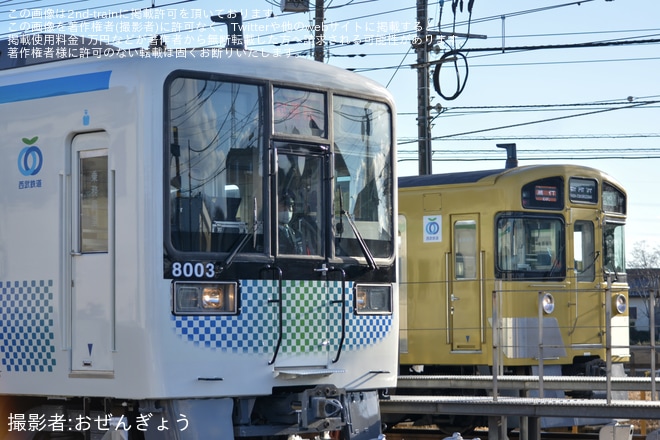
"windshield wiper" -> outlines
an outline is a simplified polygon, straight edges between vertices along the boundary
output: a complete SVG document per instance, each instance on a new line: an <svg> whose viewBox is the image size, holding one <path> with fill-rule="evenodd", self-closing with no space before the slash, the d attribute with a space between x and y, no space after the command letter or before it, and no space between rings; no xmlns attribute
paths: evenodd
<svg viewBox="0 0 660 440"><path fill-rule="evenodd" d="M257 200L255 196L254 203L254 216L253 227L251 231L247 233L238 241L237 241L229 251L229 254L227 258L223 263L220 270L223 270L227 268L232 264L234 259L238 253L242 250L249 240L250 238L254 237L253 246L256 247L256 232L258 228L261 223L257 221Z"/></svg>
<svg viewBox="0 0 660 440"><path fill-rule="evenodd" d="M347 211L341 210L341 214L345 215L351 228L357 239L361 249L366 259L370 269L374 270L378 268L377 267L373 255L362 236L354 222Z"/></svg>

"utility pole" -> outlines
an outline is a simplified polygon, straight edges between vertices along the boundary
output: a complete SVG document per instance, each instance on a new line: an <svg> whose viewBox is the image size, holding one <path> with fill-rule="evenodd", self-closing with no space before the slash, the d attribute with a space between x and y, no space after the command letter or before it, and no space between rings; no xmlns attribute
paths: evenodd
<svg viewBox="0 0 660 440"><path fill-rule="evenodd" d="M418 115L417 119L418 129L418 149L419 175L432 174L432 159L431 130L429 118L429 105L430 101L429 82L428 43L428 11L427 0L417 0L417 21L418 31L414 46L417 54L418 101Z"/></svg>
<svg viewBox="0 0 660 440"><path fill-rule="evenodd" d="M442 40L448 37L454 38L458 37L486 39L485 35L450 33L428 30L428 11L427 0L417 0L417 25L418 32L413 44L417 54L417 61L416 65L418 82L418 114L417 118L418 130L418 151L419 175L432 174L432 140L430 110L430 65L434 64L436 69L440 68L440 61L429 62L429 51L433 48L437 41Z"/></svg>
<svg viewBox="0 0 660 440"><path fill-rule="evenodd" d="M324 62L324 0L316 0L315 5L315 18L314 41L314 61Z"/></svg>

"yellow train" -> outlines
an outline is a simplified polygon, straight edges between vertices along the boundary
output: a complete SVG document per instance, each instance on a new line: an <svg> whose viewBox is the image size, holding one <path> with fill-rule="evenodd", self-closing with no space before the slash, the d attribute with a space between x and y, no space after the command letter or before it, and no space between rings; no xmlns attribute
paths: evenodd
<svg viewBox="0 0 660 440"><path fill-rule="evenodd" d="M537 374L541 363L544 375L599 375L603 373L609 346L615 373L623 372L623 364L629 357L628 287L625 270L624 230L627 199L625 189L611 177L596 169L572 165L517 166L514 144L507 144L509 158L505 169L405 177L399 179L400 270L401 274L400 296L401 310L400 374L492 374L494 365L498 374Z"/></svg>

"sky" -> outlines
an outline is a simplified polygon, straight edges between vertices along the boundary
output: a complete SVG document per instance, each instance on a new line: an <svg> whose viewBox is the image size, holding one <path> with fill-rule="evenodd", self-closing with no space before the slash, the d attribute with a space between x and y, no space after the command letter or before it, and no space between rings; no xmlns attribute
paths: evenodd
<svg viewBox="0 0 660 440"><path fill-rule="evenodd" d="M429 31L461 34L437 42L437 50L429 53L429 62L438 61L445 51L460 49L462 53L440 69L439 81L444 98L436 91L431 79L430 101L432 122L433 173L504 167L505 156L498 143L517 143L519 165L538 163L573 163L601 169L619 181L628 192L627 253L644 242L647 250L660 249L660 197L656 194L660 179L660 8L658 0L502 0L473 0L471 15L468 11L469 0L457 1L454 14L452 1L428 0ZM315 2L311 0L310 12L282 12L279 0L127 0L120 2L93 0L0 0L0 38L38 31L54 31L97 38L120 47L146 47L153 36L161 33L169 49L218 46L226 38L226 27L210 23L210 15L241 11L248 48L288 56L312 57ZM397 104L398 175L418 174L417 79L416 54L411 44L416 32L416 0L316 0L324 2L325 62L355 71L388 87Z"/></svg>

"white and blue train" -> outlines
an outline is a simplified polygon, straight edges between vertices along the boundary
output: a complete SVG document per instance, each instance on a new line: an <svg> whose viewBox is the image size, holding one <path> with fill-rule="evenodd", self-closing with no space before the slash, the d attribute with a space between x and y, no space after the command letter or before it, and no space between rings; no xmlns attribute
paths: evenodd
<svg viewBox="0 0 660 440"><path fill-rule="evenodd" d="M396 386L398 339L396 244L395 108L389 92L381 86L355 74L320 63L253 52L234 47L221 50L166 51L161 50L121 51L86 40L44 35L27 42L24 38L0 42L0 153L0 438L41 439L192 439L271 438L329 433L335 437L362 440L382 437L377 390Z"/></svg>

